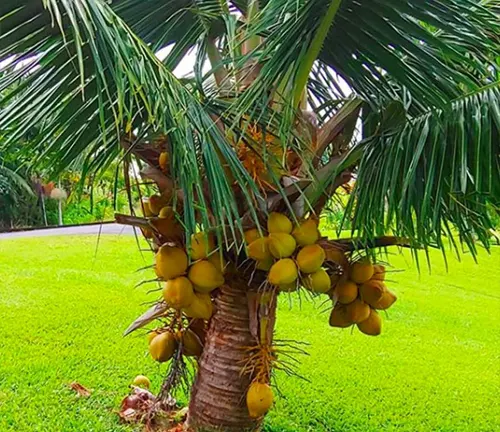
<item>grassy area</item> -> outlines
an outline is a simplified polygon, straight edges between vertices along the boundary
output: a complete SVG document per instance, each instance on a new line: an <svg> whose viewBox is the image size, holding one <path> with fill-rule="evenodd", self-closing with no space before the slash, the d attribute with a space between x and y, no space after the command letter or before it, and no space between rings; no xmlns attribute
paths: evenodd
<svg viewBox="0 0 500 432"><path fill-rule="evenodd" d="M278 374L277 383L282 394L266 423L266 432L346 431L466 431L471 432L500 430L500 408L498 394L500 383L500 250L489 256L483 253L477 266L467 257L460 263L450 260L450 274L446 273L440 255L436 253L432 276L425 272L419 277L408 256L391 256L393 267L407 270L390 274L391 286L400 298L384 321L383 333L378 339L328 327L328 315L322 302L299 304L297 297L280 299L277 338L307 341L310 355L303 358L298 373L309 379L310 383ZM150 263L151 256L141 256L132 237L103 236L96 254L96 237L37 238L0 241L0 431L94 431L132 431L130 427L119 424L114 413L132 378L140 373L150 376L156 391L166 366L157 366L145 356L146 342L140 335L121 338L122 331L145 307L142 303L153 297L146 295L147 287L132 288L144 275L134 270ZM78 399L68 386L74 380L94 390L90 399Z"/></svg>

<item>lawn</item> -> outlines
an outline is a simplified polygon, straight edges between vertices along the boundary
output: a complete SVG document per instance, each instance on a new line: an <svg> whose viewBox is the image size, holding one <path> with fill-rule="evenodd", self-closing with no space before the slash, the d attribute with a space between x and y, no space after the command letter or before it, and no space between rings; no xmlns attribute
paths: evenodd
<svg viewBox="0 0 500 432"><path fill-rule="evenodd" d="M500 252L497 248L491 256L481 253L479 266L466 256L460 264L450 257L449 274L445 270L440 253L433 253L434 263L431 276L425 268L420 277L407 254L390 256L392 266L406 271L390 273L390 285L400 298L385 319L381 337L371 338L354 331L329 328L325 304L301 302L295 297L280 299L277 338L307 341L310 355L303 357L297 372L311 382L278 374L277 383L281 394L265 425L266 432L375 431L463 431L472 432L500 430ZM149 254L141 255L132 237L102 236L97 248L97 237L32 238L0 241L0 431L96 432L133 431L131 427L119 424L115 412L132 378L139 373L148 375L158 390L165 367L156 365L145 355L146 343L141 334L122 338L121 333L154 296L145 294L151 285L133 289L135 284L152 273L134 271L152 262ZM67 387L74 380L93 390L90 398L80 399Z"/></svg>

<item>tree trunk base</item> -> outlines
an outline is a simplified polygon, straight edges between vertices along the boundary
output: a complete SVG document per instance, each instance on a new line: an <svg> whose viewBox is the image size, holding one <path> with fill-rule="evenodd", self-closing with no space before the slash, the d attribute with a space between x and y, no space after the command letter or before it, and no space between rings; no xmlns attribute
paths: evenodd
<svg viewBox="0 0 500 432"><path fill-rule="evenodd" d="M187 425L192 430L196 432L254 432L260 429L262 419L252 419L249 415L246 404L246 393L250 384L250 376L240 374L247 353L246 349L257 344L250 332L248 305L245 286L238 285L231 281L231 285L225 285L221 287L221 291L216 300L216 312L211 320L207 334L204 350L199 362L199 370L192 389Z"/></svg>

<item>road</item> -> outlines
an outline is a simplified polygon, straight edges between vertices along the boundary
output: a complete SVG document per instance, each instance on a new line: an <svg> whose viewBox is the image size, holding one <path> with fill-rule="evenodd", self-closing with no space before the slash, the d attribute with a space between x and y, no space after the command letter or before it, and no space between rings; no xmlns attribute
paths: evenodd
<svg viewBox="0 0 500 432"><path fill-rule="evenodd" d="M101 225L94 225L76 226L34 230L13 232L11 233L0 233L0 240L7 239L29 237L56 236L67 235L97 235L101 234L124 235L133 235L134 233L132 227L118 224L105 224Z"/></svg>

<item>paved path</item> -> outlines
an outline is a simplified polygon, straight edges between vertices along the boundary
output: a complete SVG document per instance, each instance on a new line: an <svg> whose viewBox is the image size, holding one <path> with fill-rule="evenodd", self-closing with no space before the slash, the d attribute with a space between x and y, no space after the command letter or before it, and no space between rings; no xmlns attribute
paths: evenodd
<svg viewBox="0 0 500 432"><path fill-rule="evenodd" d="M28 237L53 236L70 235L96 235L100 234L129 235L134 235L133 227L116 224L104 224L102 225L92 225L80 226L66 227L46 229L23 231L8 233L0 233L0 240L5 239Z"/></svg>

